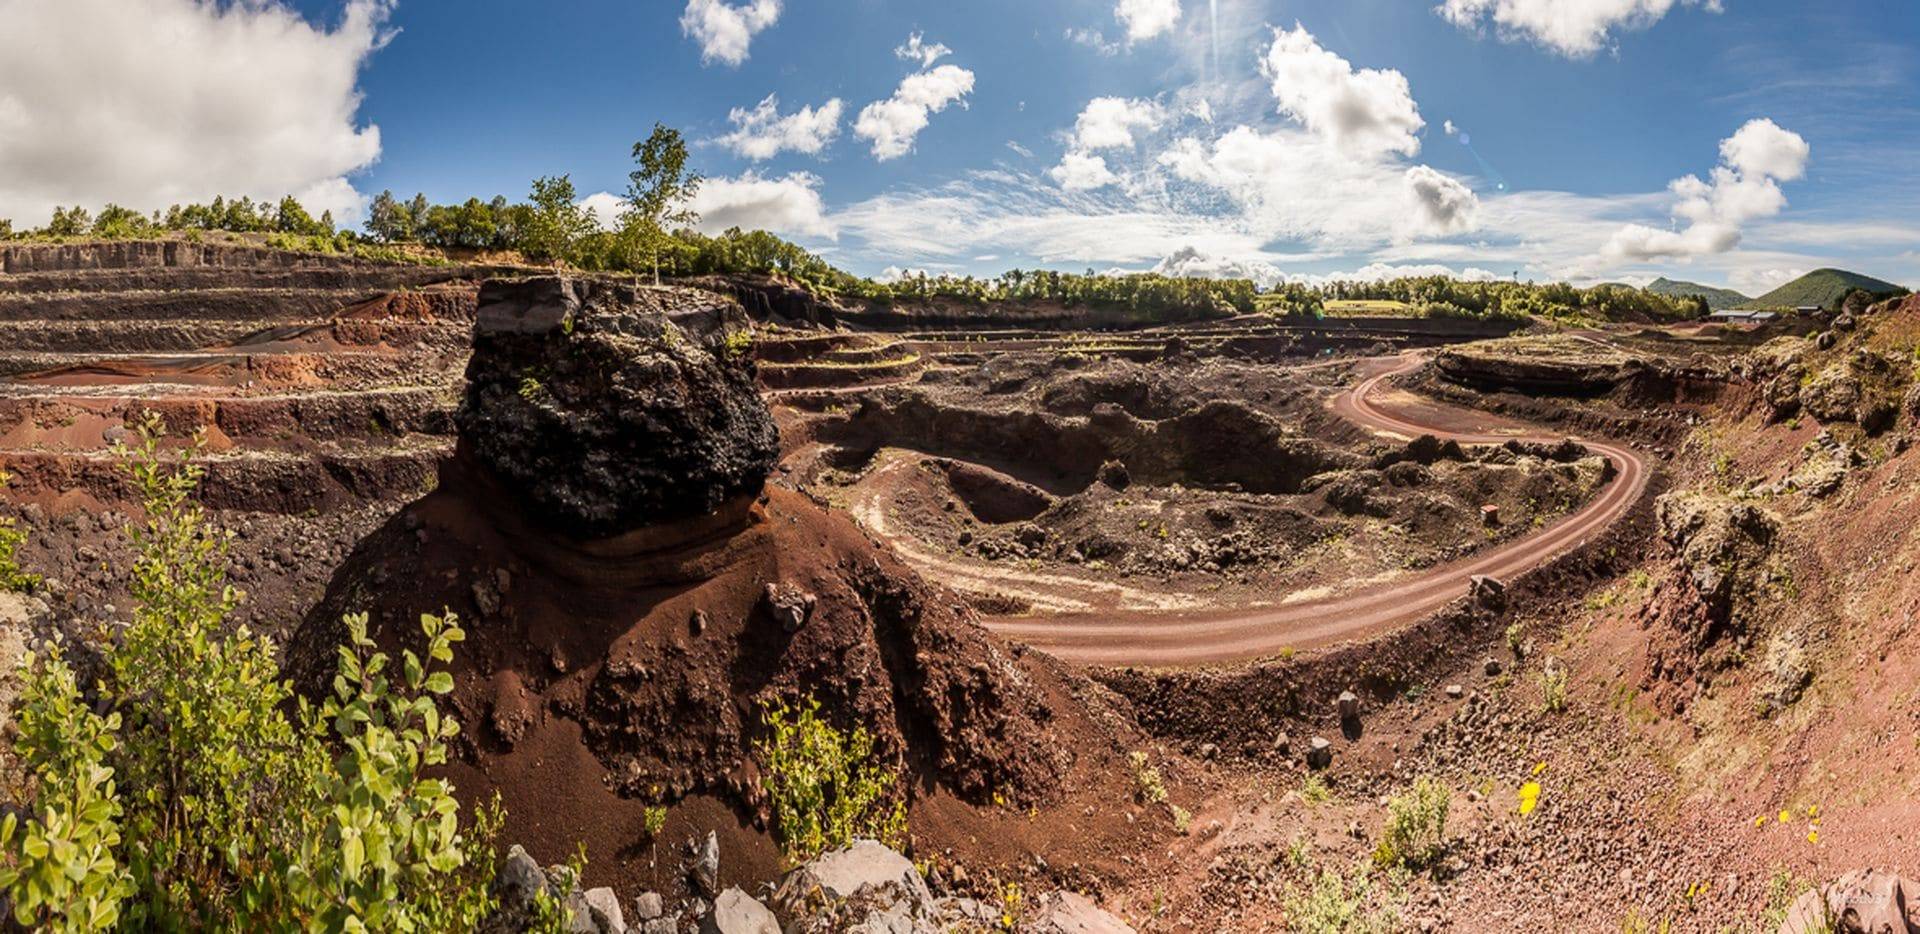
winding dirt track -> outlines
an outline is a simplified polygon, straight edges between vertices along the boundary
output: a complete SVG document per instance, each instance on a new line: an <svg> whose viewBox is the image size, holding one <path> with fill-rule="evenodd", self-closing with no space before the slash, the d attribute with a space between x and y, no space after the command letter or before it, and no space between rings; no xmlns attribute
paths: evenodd
<svg viewBox="0 0 1920 934"><path fill-rule="evenodd" d="M1610 459L1617 476L1586 506L1537 532L1475 556L1376 587L1332 597L1271 606L1179 611L1133 611L987 619L985 624L995 632L1072 662L1092 665L1170 667L1228 663L1271 656L1287 648L1307 648L1376 635L1420 619L1467 593L1470 577L1483 574L1509 579L1561 556L1624 516L1646 490L1649 469L1642 455L1624 446L1582 439L1587 448ZM1410 438L1424 433L1469 444L1500 443L1510 440L1556 442L1565 436L1553 434L1478 433L1483 416L1442 406L1423 406L1419 415L1384 412L1374 397L1384 380L1420 366L1418 356L1385 359L1389 365L1331 400L1336 413L1367 428Z"/></svg>

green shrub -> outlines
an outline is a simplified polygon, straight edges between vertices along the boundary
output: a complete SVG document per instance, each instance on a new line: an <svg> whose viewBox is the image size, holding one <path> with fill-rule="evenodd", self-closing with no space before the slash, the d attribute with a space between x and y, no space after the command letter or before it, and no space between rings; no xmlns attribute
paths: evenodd
<svg viewBox="0 0 1920 934"><path fill-rule="evenodd" d="M1150 765L1146 752L1136 750L1129 754L1129 761L1134 773L1136 797L1144 804L1157 804L1167 802L1168 795L1162 774L1157 767Z"/></svg>
<svg viewBox="0 0 1920 934"><path fill-rule="evenodd" d="M1307 934L1385 934L1398 929L1396 914L1391 909L1370 907L1374 887L1363 865L1356 869L1351 879L1335 868L1325 867L1310 875L1311 884L1307 889L1289 888L1282 905L1290 930Z"/></svg>
<svg viewBox="0 0 1920 934"><path fill-rule="evenodd" d="M440 931L471 928L488 910L497 804L464 829L451 786L420 771L444 762L456 722L442 716L434 699L453 687L445 666L462 633L452 618L422 617L427 663L408 650L395 660L371 649L364 616L350 617L332 695L316 710L280 679L273 643L225 620L242 599L225 578L227 543L190 499L201 476L189 453L177 467L159 455L157 421L141 427L141 445L125 455L149 517L133 536L138 551L131 582L135 617L118 642L106 645L98 698L86 706L56 653L28 670L18 712L23 756L39 787L28 822L0 826L0 879L21 922L72 931L122 925L136 929Z"/></svg>
<svg viewBox="0 0 1920 934"><path fill-rule="evenodd" d="M785 854L791 862L803 862L825 851L846 846L856 839L872 838L895 848L903 844L906 833L905 804L896 793L897 777L875 761L872 738L863 727L841 732L818 716L820 702L809 696L796 709L781 701L766 705L762 717L769 736L754 745L766 774L776 835Z"/></svg>
<svg viewBox="0 0 1920 934"><path fill-rule="evenodd" d="M1319 774L1310 772L1304 780L1301 791L1302 799L1310 805L1317 806L1331 800L1332 794L1330 789Z"/></svg>
<svg viewBox="0 0 1920 934"><path fill-rule="evenodd" d="M1542 710L1547 713L1560 713L1566 709L1567 703L1568 674L1564 665L1550 659L1548 664L1544 666L1539 678L1542 694Z"/></svg>
<svg viewBox="0 0 1920 934"><path fill-rule="evenodd" d="M1397 867L1415 868L1426 865L1439 856L1444 846L1445 825L1450 803L1450 790L1432 777L1421 776L1409 791L1389 800L1389 814L1373 856L1376 864L1384 868Z"/></svg>
<svg viewBox="0 0 1920 934"><path fill-rule="evenodd" d="M31 654L23 661L15 751L37 780L38 790L30 817L23 826L13 813L0 820L0 886L13 900L13 921L28 929L68 932L108 930L118 922L122 903L133 890L132 879L119 857L122 809L107 759L115 750L119 716L95 714L81 699L74 674L56 646L39 662Z"/></svg>
<svg viewBox="0 0 1920 934"><path fill-rule="evenodd" d="M25 542L27 534L12 518L0 518L0 592L10 591L19 592L30 591L38 587L41 579L37 576L24 572L18 563L17 553L19 546ZM0 491L5 491L11 475L0 469Z"/></svg>

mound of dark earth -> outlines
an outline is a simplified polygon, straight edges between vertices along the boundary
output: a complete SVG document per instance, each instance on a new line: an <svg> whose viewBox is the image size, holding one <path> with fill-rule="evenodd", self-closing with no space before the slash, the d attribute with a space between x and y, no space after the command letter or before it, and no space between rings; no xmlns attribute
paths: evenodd
<svg viewBox="0 0 1920 934"><path fill-rule="evenodd" d="M549 842L557 862L576 839L586 843L590 878L658 887L674 884L668 845L715 831L724 843L721 877L747 885L777 875L763 780L753 750L765 704L815 697L835 725L868 729L881 759L904 774L916 847L950 846L963 857L1008 864L1036 852L1083 861L1113 838L1143 832L1125 820L1089 816L1128 797L1120 717L1107 712L1101 693L1046 658L1009 649L988 636L953 597L925 582L841 516L784 487L762 484L772 460L771 423L753 387L751 358L726 338L742 309L714 293L552 279L484 288L457 455L444 465L440 485L362 542L288 647L296 682L309 691L325 687L345 612L370 611L375 639L392 649L419 642L418 614L451 608L467 622L450 701L464 729L461 759L448 769L469 801L500 793L508 809L507 839ZM647 806L668 808L666 830L655 839L643 832ZM516 374L539 381L523 397Z"/></svg>

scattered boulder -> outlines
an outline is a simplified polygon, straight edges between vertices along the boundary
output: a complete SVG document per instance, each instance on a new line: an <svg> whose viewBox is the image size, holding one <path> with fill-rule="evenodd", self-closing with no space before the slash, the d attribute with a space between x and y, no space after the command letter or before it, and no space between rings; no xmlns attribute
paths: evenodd
<svg viewBox="0 0 1920 934"><path fill-rule="evenodd" d="M1474 575L1470 578L1468 597L1475 611L1489 613L1499 613L1506 609L1508 601L1506 584L1498 578L1487 575Z"/></svg>
<svg viewBox="0 0 1920 934"><path fill-rule="evenodd" d="M817 603L817 598L812 594L786 583L769 582L765 585L762 602L768 613L788 633L794 633L803 627L811 616Z"/></svg>
<svg viewBox="0 0 1920 934"><path fill-rule="evenodd" d="M1116 491L1121 491L1127 489L1131 482L1131 476L1125 464L1117 460L1107 460L1102 463L1097 472L1096 477L1097 481Z"/></svg>
<svg viewBox="0 0 1920 934"><path fill-rule="evenodd" d="M716 898L711 911L701 918L699 928L700 934L780 934L781 929L774 913L764 905L737 887L730 887Z"/></svg>
<svg viewBox="0 0 1920 934"><path fill-rule="evenodd" d="M1359 715L1359 699L1352 691L1343 691L1339 696L1337 702L1339 718L1344 722L1356 720Z"/></svg>
<svg viewBox="0 0 1920 934"><path fill-rule="evenodd" d="M1920 934L1920 884L1890 872L1874 869L1860 869L1845 874L1829 885L1803 893L1789 908L1786 918L1778 930L1782 934Z"/></svg>
<svg viewBox="0 0 1920 934"><path fill-rule="evenodd" d="M719 892L719 868L720 852L716 834L710 830L705 838L694 850L692 863L689 869L689 877L698 891L710 897L716 897Z"/></svg>
<svg viewBox="0 0 1920 934"><path fill-rule="evenodd" d="M1059 890L1038 900L1031 911L1028 930L1038 934L1130 934L1134 929L1110 913L1100 908L1091 899L1074 892Z"/></svg>
<svg viewBox="0 0 1920 934"><path fill-rule="evenodd" d="M1332 743L1323 737L1316 736L1311 738L1306 756L1306 763L1311 769L1322 770L1330 767L1332 758Z"/></svg>

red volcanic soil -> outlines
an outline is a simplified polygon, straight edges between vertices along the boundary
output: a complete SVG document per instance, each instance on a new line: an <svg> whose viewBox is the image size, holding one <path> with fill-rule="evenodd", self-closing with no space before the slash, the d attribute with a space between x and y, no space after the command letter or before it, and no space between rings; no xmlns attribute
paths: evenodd
<svg viewBox="0 0 1920 934"><path fill-rule="evenodd" d="M448 608L461 615L468 639L456 650L452 707L463 727L463 750L448 772L468 802L500 794L508 812L505 840L554 847L536 858L560 862L575 839L585 842L593 883L673 891L683 842L712 828L721 835L723 879L748 886L780 870L751 744L761 736L761 703L812 694L837 724L866 723L882 758L908 774L913 852L945 853L971 867L1031 867L1037 854L1059 873L1079 866L1109 878L1129 873L1121 856L1138 852L1145 834L1168 831L1165 809L1135 807L1126 755L1134 730L1111 695L1045 656L993 641L951 595L928 585L845 518L779 486L706 518L643 530L608 543L570 544L531 528L456 457L436 492L409 506L361 544L288 648L297 683L313 688L326 683L343 612L371 611L377 638L390 647L418 643L417 615ZM811 615L792 633L768 609L769 584L813 595ZM646 806L668 807L666 830L653 842L641 831Z"/></svg>

